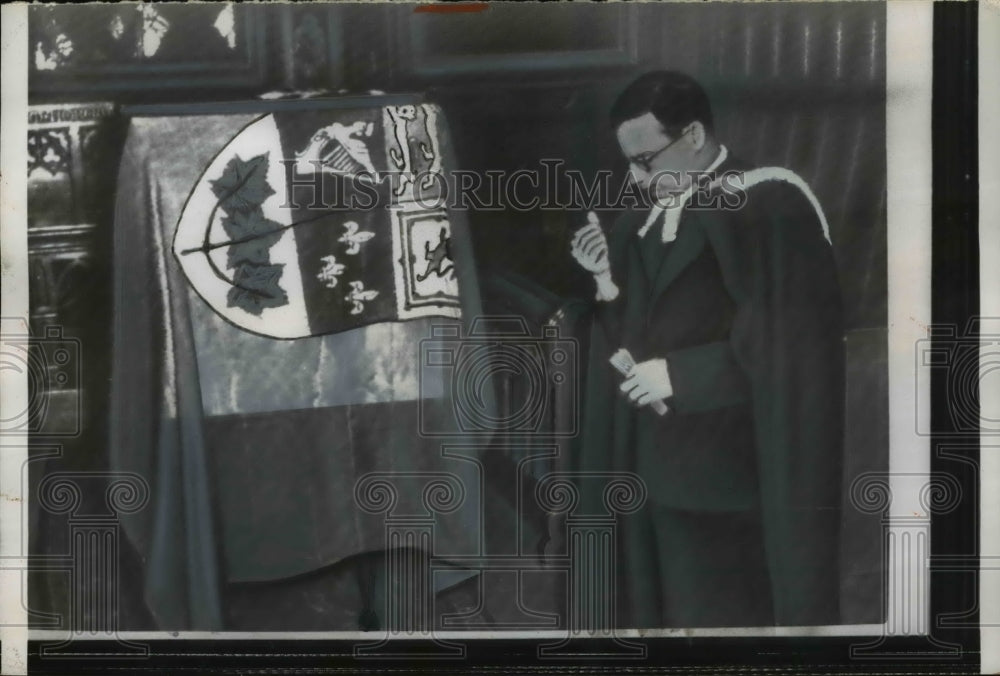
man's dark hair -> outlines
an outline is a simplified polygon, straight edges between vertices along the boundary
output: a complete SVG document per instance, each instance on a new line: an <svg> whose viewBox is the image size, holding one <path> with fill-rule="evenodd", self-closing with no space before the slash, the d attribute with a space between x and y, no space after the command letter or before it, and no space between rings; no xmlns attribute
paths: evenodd
<svg viewBox="0 0 1000 676"><path fill-rule="evenodd" d="M699 121L710 134L714 131L713 117L709 100L704 90L693 78L676 71L654 71L645 74L633 81L618 97L611 109L610 115L612 126L615 130L625 121L639 117L651 112L669 136L676 137L690 122Z"/></svg>

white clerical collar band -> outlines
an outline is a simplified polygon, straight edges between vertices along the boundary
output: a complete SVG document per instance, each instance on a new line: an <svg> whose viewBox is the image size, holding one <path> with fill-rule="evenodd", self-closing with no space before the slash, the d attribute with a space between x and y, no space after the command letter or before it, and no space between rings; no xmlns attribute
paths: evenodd
<svg viewBox="0 0 1000 676"><path fill-rule="evenodd" d="M671 199L668 204L654 203L645 223L637 233L638 237L642 238L663 213L666 212L661 233L661 239L663 243L672 242L676 237L679 224L680 213L698 187L693 183L677 199ZM703 172L712 173L728 159L728 149L722 144L717 157Z"/></svg>

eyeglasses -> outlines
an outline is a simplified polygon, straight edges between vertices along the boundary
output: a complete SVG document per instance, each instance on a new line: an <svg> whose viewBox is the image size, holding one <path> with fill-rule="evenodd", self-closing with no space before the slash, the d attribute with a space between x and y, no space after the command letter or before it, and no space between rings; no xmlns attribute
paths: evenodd
<svg viewBox="0 0 1000 676"><path fill-rule="evenodd" d="M685 129L677 138L658 150L645 153L627 158L630 164L637 166L646 173L651 173L652 169L651 164L653 160L683 138L687 131Z"/></svg>

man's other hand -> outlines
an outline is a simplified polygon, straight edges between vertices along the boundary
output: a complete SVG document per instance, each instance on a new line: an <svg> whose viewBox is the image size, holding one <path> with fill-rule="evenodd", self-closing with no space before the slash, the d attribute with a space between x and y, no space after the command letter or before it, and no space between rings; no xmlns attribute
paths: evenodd
<svg viewBox="0 0 1000 676"><path fill-rule="evenodd" d="M653 359L636 364L629 372L627 377L620 387L621 392L625 394L635 406L644 406L654 401L668 399L673 393L667 368L667 362L663 359Z"/></svg>

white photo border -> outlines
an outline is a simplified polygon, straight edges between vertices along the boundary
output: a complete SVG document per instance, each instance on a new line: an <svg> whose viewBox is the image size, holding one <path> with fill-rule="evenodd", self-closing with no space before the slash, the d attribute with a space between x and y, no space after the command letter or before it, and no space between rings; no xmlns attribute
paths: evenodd
<svg viewBox="0 0 1000 676"><path fill-rule="evenodd" d="M914 365L915 350L931 322L931 91L933 68L933 4L917 0L891 0L886 3L886 109L889 366L889 410L891 517L905 517L921 509L918 493L921 482L901 481L900 476L930 478L930 438L918 433L915 418L930 412L918 408L930 400L916 393L929 390L930 382ZM3 126L2 165L3 317L27 317L26 167L27 87L27 4L3 6ZM62 639L67 632L26 629L27 619L20 583L23 572L15 566L26 554L19 549L28 534L21 507L21 469L28 456L25 440L4 436L0 456L0 525L0 581L17 580L18 584L0 584L0 638L3 644L2 673L26 673L27 640ZM908 562L893 550L889 551L889 622L882 624L801 627L620 631L620 637L798 636L890 636L902 627L930 629L929 576L908 576ZM1000 9L995 3L980 4L980 147L1000 146L1000 135L994 121L1000 118L997 78L990 79L985 64L1000 63L1000 45L986 36L1000 32ZM981 454L981 547L983 555L1000 556L1000 501L1000 459L995 452ZM122 632L117 636L129 640L192 639L318 639L371 640L368 632ZM984 624L992 617L993 627L981 629L983 673L1000 667L1000 575L983 576L980 591L980 616ZM1000 288L999 231L980 227L982 316L1000 316L1000 299L994 290ZM980 223L1000 223L1000 189L986 189L997 184L997 163L984 152L980 158ZM1 419L26 407L27 385L25 375L2 371ZM435 638L559 637L566 632L435 632ZM991 393L982 392L984 410ZM916 586L903 586L904 578Z"/></svg>

